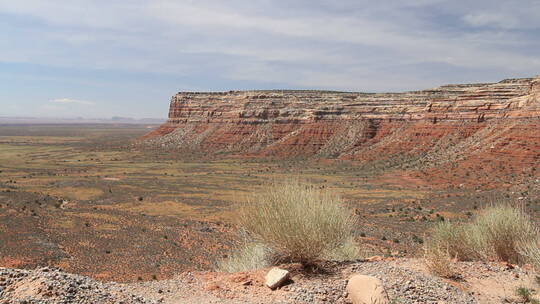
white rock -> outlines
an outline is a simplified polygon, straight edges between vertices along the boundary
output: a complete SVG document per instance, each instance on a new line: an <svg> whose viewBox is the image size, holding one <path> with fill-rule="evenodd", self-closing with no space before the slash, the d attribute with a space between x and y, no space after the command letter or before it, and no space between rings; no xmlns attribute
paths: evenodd
<svg viewBox="0 0 540 304"><path fill-rule="evenodd" d="M349 297L353 304L385 304L389 303L389 300L386 291L385 291L381 281L377 278L371 276L361 275L353 275L349 280L347 285L347 289Z"/></svg>
<svg viewBox="0 0 540 304"><path fill-rule="evenodd" d="M275 289L281 286L288 280L290 275L289 271L274 267L269 271L265 277L266 283L265 281L266 286L270 288L271 289Z"/></svg>

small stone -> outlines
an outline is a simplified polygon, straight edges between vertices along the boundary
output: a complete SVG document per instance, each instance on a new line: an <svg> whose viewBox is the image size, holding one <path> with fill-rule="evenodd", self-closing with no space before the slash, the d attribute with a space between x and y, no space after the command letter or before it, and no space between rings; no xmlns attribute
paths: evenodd
<svg viewBox="0 0 540 304"><path fill-rule="evenodd" d="M353 304L385 304L389 303L388 298L381 281L377 278L371 276L361 275L353 275L349 280L347 286L347 290L350 298Z"/></svg>
<svg viewBox="0 0 540 304"><path fill-rule="evenodd" d="M365 260L368 262L373 262L385 260L384 259L382 256L372 256L370 257L369 257Z"/></svg>
<svg viewBox="0 0 540 304"><path fill-rule="evenodd" d="M265 283L266 286L273 290L279 287L280 287L289 279L290 275L289 271L274 267L269 271L265 277L266 282Z"/></svg>

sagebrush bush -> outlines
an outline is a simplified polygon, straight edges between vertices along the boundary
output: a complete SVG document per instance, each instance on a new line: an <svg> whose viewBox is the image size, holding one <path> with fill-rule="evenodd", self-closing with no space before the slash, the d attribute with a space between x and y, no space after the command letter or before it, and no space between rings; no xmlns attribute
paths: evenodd
<svg viewBox="0 0 540 304"><path fill-rule="evenodd" d="M461 260L473 260L477 258L477 251L471 236L470 236L466 225L462 225L445 221L437 224L433 230L429 241L428 246L432 248L438 248L438 251L446 252L451 258Z"/></svg>
<svg viewBox="0 0 540 304"><path fill-rule="evenodd" d="M428 250L435 248L440 248L441 252L446 252L449 259L465 260L473 260L504 261L517 264L530 263L538 267L540 263L540 237L538 229L522 208L511 206L507 204L502 204L488 207L481 211L472 222L459 224L455 223L441 223L436 226L427 245Z"/></svg>
<svg viewBox="0 0 540 304"><path fill-rule="evenodd" d="M258 243L253 242L249 243L246 243L240 246L229 256L221 260L217 263L216 268L218 271L231 273L236 272L241 272L270 266L272 259L270 250L265 245Z"/></svg>
<svg viewBox="0 0 540 304"><path fill-rule="evenodd" d="M518 208L507 205L502 205L484 209L469 228L471 236L478 246L477 252L485 259L492 259L518 264L526 263L525 248L536 244L539 237L538 229L522 208Z"/></svg>
<svg viewBox="0 0 540 304"><path fill-rule="evenodd" d="M239 213L239 224L253 242L264 245L270 251L274 262L297 262L307 266L326 259L356 259L358 254L358 248L352 240L352 232L355 222L352 213L348 211L339 197L308 184L303 183L297 180L289 180L282 182L274 182L261 192L253 195Z"/></svg>
<svg viewBox="0 0 540 304"><path fill-rule="evenodd" d="M446 278L453 278L458 276L452 265L451 256L447 248L436 246L432 246L430 247L426 247L425 254L426 265L429 270L433 273L441 277Z"/></svg>
<svg viewBox="0 0 540 304"><path fill-rule="evenodd" d="M327 253L323 255L323 259L327 260L336 261L353 261L361 258L362 254L358 245L353 238L346 241L338 247L330 249Z"/></svg>
<svg viewBox="0 0 540 304"><path fill-rule="evenodd" d="M537 242L526 242L522 247L522 251L521 253L526 261L532 265L537 271L540 270L540 240L535 241Z"/></svg>

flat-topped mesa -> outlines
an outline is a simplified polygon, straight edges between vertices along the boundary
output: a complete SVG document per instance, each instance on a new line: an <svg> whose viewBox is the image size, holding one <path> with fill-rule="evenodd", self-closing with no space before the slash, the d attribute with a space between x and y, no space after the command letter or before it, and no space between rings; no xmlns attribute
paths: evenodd
<svg viewBox="0 0 540 304"><path fill-rule="evenodd" d="M297 90L237 91L208 93L196 92L180 92L172 97L169 114L169 123L174 124L190 122L226 122L249 123L286 122L295 121L299 123L303 121L377 119L422 120L480 120L504 117L533 117L540 116L540 103L538 96L540 77L535 78L512 79L490 84L474 84L446 85L434 89L401 93L362 93L323 91Z"/></svg>
<svg viewBox="0 0 540 304"><path fill-rule="evenodd" d="M490 167L505 161L504 167L516 161L515 167L540 166L540 76L534 78L512 79L490 84L471 84L449 85L427 90L398 93L365 93L300 90L235 91L211 93L181 92L172 97L168 122L145 137L146 141L150 145L209 155L229 154L283 158L294 157L324 157L356 160L366 162L388 159L393 160L405 157L409 162L406 166L422 166L426 163L438 164L479 157L476 162L489 161Z"/></svg>

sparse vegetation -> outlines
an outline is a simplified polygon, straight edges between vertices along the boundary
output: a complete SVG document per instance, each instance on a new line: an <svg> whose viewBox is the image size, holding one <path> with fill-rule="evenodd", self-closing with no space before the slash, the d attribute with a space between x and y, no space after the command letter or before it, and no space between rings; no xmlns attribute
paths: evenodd
<svg viewBox="0 0 540 304"><path fill-rule="evenodd" d="M246 271L254 269L266 267L271 265L273 259L270 249L260 243L250 242L244 244L236 249L233 254L224 258L217 263L216 268L218 271L229 272L229 273Z"/></svg>
<svg viewBox="0 0 540 304"><path fill-rule="evenodd" d="M440 247L436 246L426 247L425 252L425 256L426 264L429 270L434 274L441 277L446 278L454 278L457 276L457 272L453 269L451 258L447 248Z"/></svg>
<svg viewBox="0 0 540 304"><path fill-rule="evenodd" d="M539 231L530 218L521 208L512 207L508 205L501 205L486 209L478 216L470 229L473 241L479 246L477 250L482 257L486 259L494 259L508 262L518 264L529 262L525 251L528 247L532 254L533 248L538 252Z"/></svg>
<svg viewBox="0 0 540 304"><path fill-rule="evenodd" d="M311 185L303 183L297 180L289 180L282 183L273 183L265 190L252 196L246 206L241 210L239 224L253 242L260 244L265 247L260 247L250 244L221 263L227 264L226 268L246 268L242 265L231 265L231 263L245 264L254 267L254 260L246 256L249 252L264 253L265 259L254 258L263 266L270 263L287 262L297 262L306 266L315 264L320 261L334 259L339 260L359 258L358 248L352 239L352 230L354 223L353 215L345 208L340 198L328 192ZM260 251L266 247L269 251Z"/></svg>
<svg viewBox="0 0 540 304"><path fill-rule="evenodd" d="M413 242L420 244L423 244L424 242L424 240L422 238L417 236L418 235L413 235L412 238Z"/></svg>
<svg viewBox="0 0 540 304"><path fill-rule="evenodd" d="M404 303L404 300L402 298L398 297L399 298L394 298L390 300L389 304L400 304Z"/></svg>
<svg viewBox="0 0 540 304"><path fill-rule="evenodd" d="M471 239L467 235L466 226L448 222L439 222L433 230L431 237L427 243L428 251L436 251L438 255L447 254L449 259L454 258L460 260L472 260L476 258L475 246Z"/></svg>
<svg viewBox="0 0 540 304"><path fill-rule="evenodd" d="M332 250L328 251L328 253L323 258L328 260L337 261L353 261L359 259L362 255L360 248L352 237L336 248Z"/></svg>
<svg viewBox="0 0 540 304"><path fill-rule="evenodd" d="M518 287L515 292L518 297L520 297L520 300L524 303L539 304L540 302L540 301L534 298L533 295L533 291L530 289L526 287Z"/></svg>
<svg viewBox="0 0 540 304"><path fill-rule="evenodd" d="M57 129L50 126L41 128L29 127L22 138L2 137L0 161L4 168L0 178L0 230L11 233L1 234L9 256L28 259L28 268L63 254L61 247L69 248L74 259L65 259L66 267L93 275L103 275L106 280L125 280L125 273L130 272L130 279L140 277L149 280L154 273L159 279L172 276L186 269L208 269L210 262L224 257L237 229L232 224L238 213L231 212L237 197L249 189L260 192L265 186L264 182L276 176L296 175L302 179L309 179L318 188L331 189L356 204L354 214L363 223L355 228L355 235L362 246L362 253L381 257L414 256L433 236L424 229L440 220L437 213L451 223L460 214L465 222L470 214L471 222L487 200L493 201L509 193L509 198L521 201L535 220L540 214L540 194L536 176L526 183L510 185L492 175L492 168L483 173L481 168L471 169L471 175L483 182L489 182L489 187L468 183L458 190L449 189L448 172L427 170L418 179L421 189L410 183L410 174L395 173L391 183L381 183L379 171L367 172L359 163L346 161L326 162L318 168L312 160L230 159L226 158L201 161L195 157L186 159L181 153L141 150L119 147L115 139L123 143L148 131L138 127L127 134L118 129L102 131L79 127ZM252 263L232 261L232 265L247 266L237 271L279 263L273 255L257 255L247 248L245 257L256 261ZM354 260L358 252L357 244L347 242L320 259ZM75 140L68 136L59 137L52 143L42 143L40 138L30 137L35 130L42 132L73 132L83 134ZM53 239L60 246L53 248L46 242L22 242L20 236L28 236L34 239ZM531 242L531 250L524 250L527 257L539 252ZM526 279L518 267L504 274L519 273L521 279ZM440 261L453 267L451 257ZM38 222L52 224L43 231ZM437 177L437 185L429 183L429 177ZM515 288L511 287L504 294L513 294ZM5 136L6 125L0 128ZM458 177L465 174L458 168ZM119 253L124 257L120 260L116 259ZM39 218L32 218L32 210ZM235 248L245 249L243 244ZM445 250L442 257L449 256ZM462 278L468 279L465 271ZM452 182L460 183L459 178Z"/></svg>
<svg viewBox="0 0 540 304"><path fill-rule="evenodd" d="M453 259L465 261L472 260L504 261L516 264L530 263L537 266L540 260L540 237L538 229L524 211L520 208L504 204L488 207L481 211L472 222L462 224L446 222L439 223L435 228L426 248L426 260L429 267L434 273L444 275L447 271L441 270L443 261L449 261Z"/></svg>

